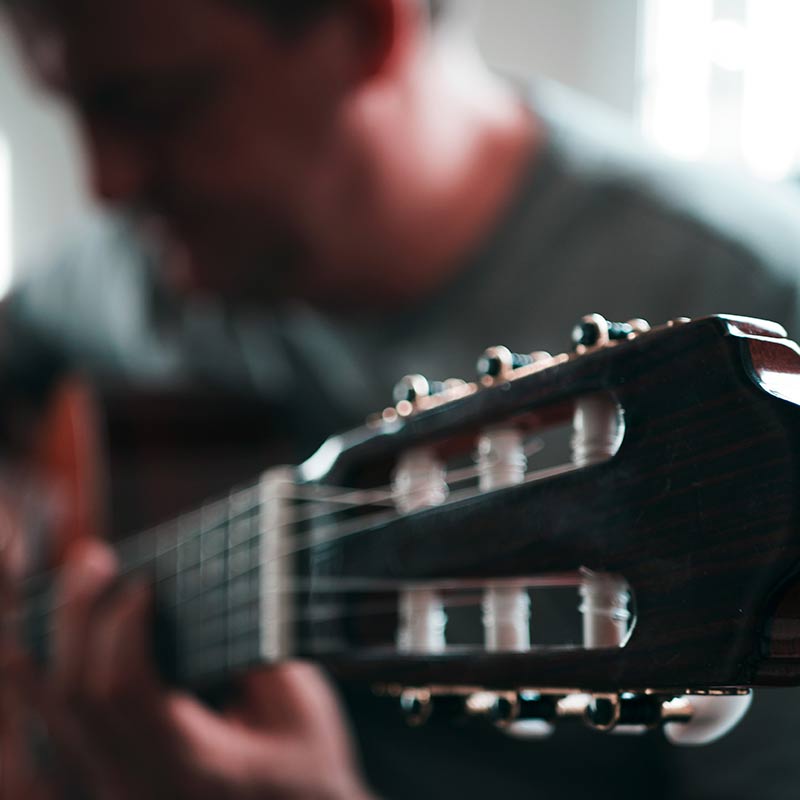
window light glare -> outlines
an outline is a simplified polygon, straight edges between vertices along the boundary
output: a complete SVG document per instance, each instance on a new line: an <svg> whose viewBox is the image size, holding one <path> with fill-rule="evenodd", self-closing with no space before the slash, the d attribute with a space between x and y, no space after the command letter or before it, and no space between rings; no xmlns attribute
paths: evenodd
<svg viewBox="0 0 800 800"><path fill-rule="evenodd" d="M11 285L12 275L12 242L11 219L11 165L9 149L5 140L0 137L0 297L7 294Z"/></svg>
<svg viewBox="0 0 800 800"><path fill-rule="evenodd" d="M764 179L783 180L800 169L800 103L795 102L796 76L800 74L800 49L795 42L800 25L800 0L741 0L735 4L699 0L647 0L642 56L642 89L641 122L644 134L668 153L692 160L704 159L748 169Z"/></svg>
<svg viewBox="0 0 800 800"><path fill-rule="evenodd" d="M748 39L747 30L741 22L729 19L719 19L712 22L710 39L711 57L712 63L721 69L732 72L740 72L745 69L748 58Z"/></svg>

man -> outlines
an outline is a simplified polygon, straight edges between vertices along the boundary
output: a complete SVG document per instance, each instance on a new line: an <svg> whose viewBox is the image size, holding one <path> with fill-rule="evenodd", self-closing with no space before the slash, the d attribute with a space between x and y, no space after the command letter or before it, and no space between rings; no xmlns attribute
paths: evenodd
<svg viewBox="0 0 800 800"><path fill-rule="evenodd" d="M309 440L343 427L382 405L394 378L413 369L439 377L469 374L481 348L501 341L518 350L562 349L571 321L594 309L622 318L730 311L770 316L791 324L797 312L798 208L792 199L681 174L629 149L601 115L541 92L525 102L488 75L464 38L430 28L420 4L405 0L7 0L25 57L40 78L74 105L84 130L95 189L104 202L127 209L131 226L159 239L169 269L145 284L142 269L123 258L101 268L90 258L22 286L6 307L7 325L18 341L33 332L79 363L144 379L177 372L260 389L274 399L305 404L303 419L319 421ZM77 781L103 797L358 797L367 793L355 769L336 704L316 672L290 665L252 677L238 711L221 717L160 685L146 653L144 623L149 594L139 585L108 595L115 570L112 556L98 544L74 552L64 573L53 673L45 680L8 664L6 684L42 714ZM382 793L400 797L594 793L624 797L692 795L692 782L703 776L691 756L666 753L651 741L588 740L581 734L534 747L478 732L404 731L379 709L358 707L354 720L371 780ZM743 766L739 772L713 770L697 795L751 796ZM118 248L119 229L102 233L105 248ZM761 785L760 796L780 796L786 785ZM731 751L719 748L703 759L724 759ZM762 763L764 747L754 748L753 768ZM162 296L172 303L164 321Z"/></svg>

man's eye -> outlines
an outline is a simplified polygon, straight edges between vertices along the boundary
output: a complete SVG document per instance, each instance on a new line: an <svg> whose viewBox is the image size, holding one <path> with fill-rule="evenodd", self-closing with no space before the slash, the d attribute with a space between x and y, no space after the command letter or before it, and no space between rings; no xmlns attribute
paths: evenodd
<svg viewBox="0 0 800 800"><path fill-rule="evenodd" d="M134 93L122 90L117 91L109 90L96 95L85 104L85 114L111 126L134 131L153 129L161 133L194 123L213 100L215 82L196 81L180 86L170 87L168 91L160 91L156 93Z"/></svg>
<svg viewBox="0 0 800 800"><path fill-rule="evenodd" d="M193 111L193 106L186 103L184 99L169 99L126 101L112 102L96 105L86 110L91 116L115 127L130 129L157 128L161 130L176 127L186 121Z"/></svg>

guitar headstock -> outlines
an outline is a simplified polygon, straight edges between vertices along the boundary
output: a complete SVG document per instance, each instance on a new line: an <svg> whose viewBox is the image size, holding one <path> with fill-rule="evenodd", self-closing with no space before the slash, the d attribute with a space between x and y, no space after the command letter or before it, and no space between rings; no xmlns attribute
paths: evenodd
<svg viewBox="0 0 800 800"><path fill-rule="evenodd" d="M314 544L297 569L308 578L309 593L300 607L295 650L324 660L341 677L369 681L424 715L434 697L461 697L467 713L497 713L498 707L548 720L580 712L600 728L686 718L683 696L708 694L738 697L756 685L800 684L800 584L794 584L800 559L797 511L800 428L800 352L780 326L757 320L723 316L675 321L651 330L642 320L616 325L592 314L576 326L572 353L519 355L494 347L482 356L477 381L434 384L416 375L402 381L393 405L355 432L331 440L298 471L305 499L298 530ZM562 460L543 460L554 430L567 433Z"/></svg>

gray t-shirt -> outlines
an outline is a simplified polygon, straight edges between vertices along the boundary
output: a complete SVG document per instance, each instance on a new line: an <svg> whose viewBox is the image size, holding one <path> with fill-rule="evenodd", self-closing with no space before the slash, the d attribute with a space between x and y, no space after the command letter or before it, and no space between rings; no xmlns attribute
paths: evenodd
<svg viewBox="0 0 800 800"><path fill-rule="evenodd" d="M476 358L487 346L502 343L519 352L565 350L574 321L594 310L611 319L648 318L653 322L720 312L767 317L783 323L799 336L800 196L793 189L762 186L704 168L684 167L652 155L607 113L560 90L540 86L532 101L548 132L546 149L526 171L491 235L476 250L452 283L412 311L342 320L298 306L268 315L243 314L171 298L153 277L152 256L132 240L123 222L100 218L52 268L33 273L8 303L8 318L20 337L30 330L56 344L71 359L99 374L120 374L146 384L187 378L255 392L300 414L308 448L326 434L353 425L388 402L395 379L412 371L434 378L472 377ZM699 751L675 750L652 738L601 737L584 730L559 731L551 741L533 744L506 740L501 734L456 730L436 724L424 730L405 730L383 706L354 698L354 717L369 775L385 797L571 797L591 794L597 797L784 798L800 788L800 729L794 708L800 708L800 691L761 692L746 722L722 742Z"/></svg>

